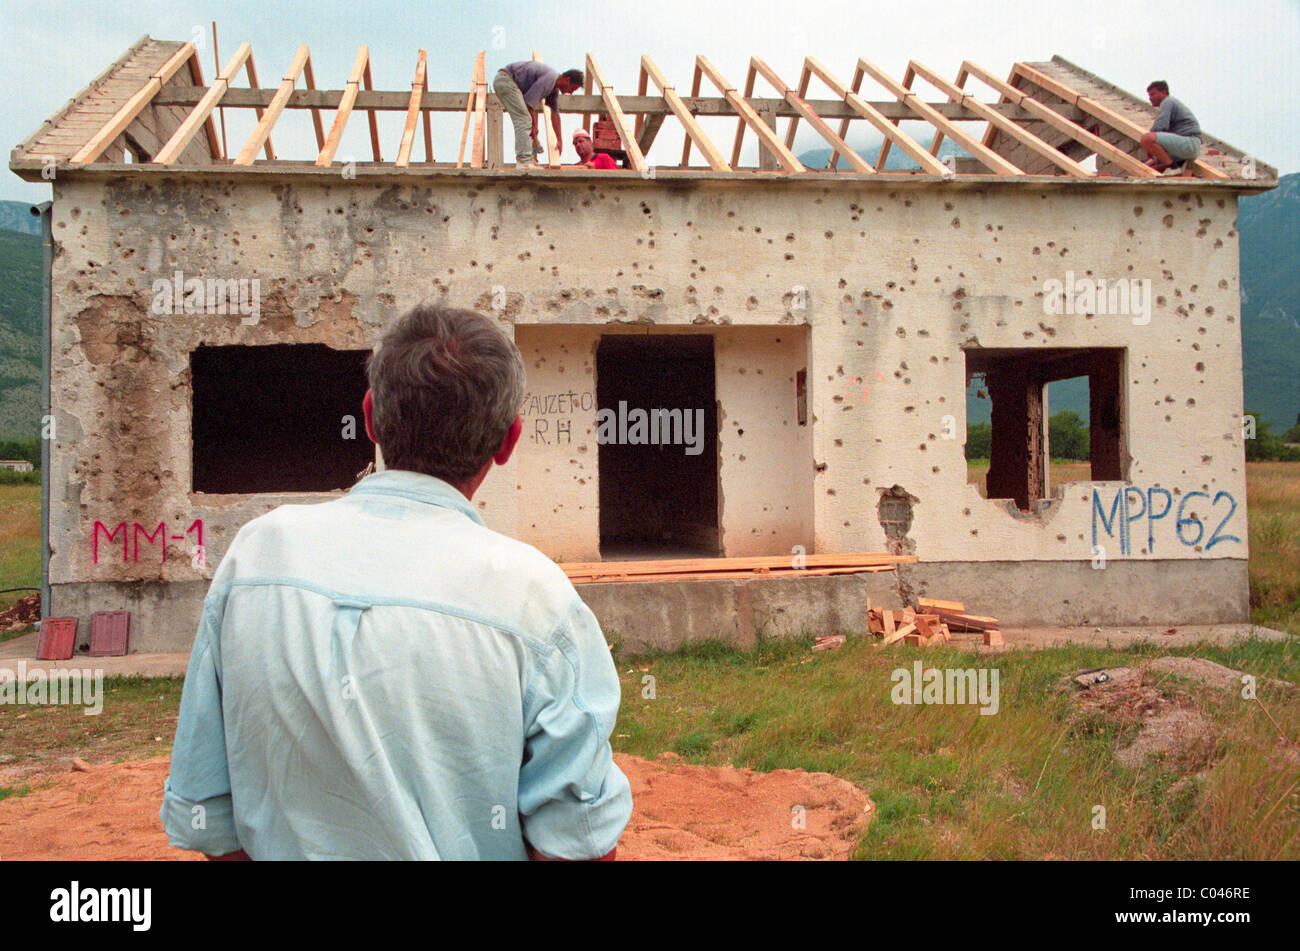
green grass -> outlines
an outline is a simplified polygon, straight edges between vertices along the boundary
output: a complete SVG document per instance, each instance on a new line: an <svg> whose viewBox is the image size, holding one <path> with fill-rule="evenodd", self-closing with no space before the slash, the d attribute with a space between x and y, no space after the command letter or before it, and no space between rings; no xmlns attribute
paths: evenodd
<svg viewBox="0 0 1300 951"><path fill-rule="evenodd" d="M39 587L41 579L40 560L40 485L0 485L0 590L19 586ZM0 595L0 610L10 607L18 599L33 592L14 592Z"/></svg>
<svg viewBox="0 0 1300 951"><path fill-rule="evenodd" d="M750 655L721 644L698 645L675 655L618 659L624 699L613 742L617 751L650 757L671 749L692 763L770 770L793 768L833 773L862 787L877 804L877 815L855 854L860 858L1300 858L1300 796L1296 791L1297 765L1282 758L1276 731L1258 705L1166 678L1161 688L1203 712L1218 727L1222 756L1202 780L1186 779L1177 763L1158 764L1135 774L1115 763L1114 752L1138 732L1135 720L1082 714L1061 679L1074 671L1110 664L1129 664L1170 652L1154 646L1130 649L1067 648L978 656L953 648L874 648L854 636L843 649L813 655L808 640L763 645ZM974 706L895 706L890 699L892 671L919 659L933 667L996 667L1000 672L1000 711L982 716ZM1194 653L1264 677L1300 680L1300 652L1292 642L1249 641L1230 647L1203 647ZM1300 700L1279 690L1261 688L1259 698L1290 737L1300 736ZM1095 805L1106 807L1106 831L1091 828ZM644 677L654 676L654 700L643 697Z"/></svg>

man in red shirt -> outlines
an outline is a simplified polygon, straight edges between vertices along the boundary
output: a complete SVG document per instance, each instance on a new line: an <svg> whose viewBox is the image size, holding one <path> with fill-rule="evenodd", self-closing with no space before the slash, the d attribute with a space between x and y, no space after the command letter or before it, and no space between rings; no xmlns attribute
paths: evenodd
<svg viewBox="0 0 1300 951"><path fill-rule="evenodd" d="M608 154L595 152L591 136L585 129L579 128L573 135L573 144L579 159L576 167L581 167L610 170L618 167L614 160Z"/></svg>

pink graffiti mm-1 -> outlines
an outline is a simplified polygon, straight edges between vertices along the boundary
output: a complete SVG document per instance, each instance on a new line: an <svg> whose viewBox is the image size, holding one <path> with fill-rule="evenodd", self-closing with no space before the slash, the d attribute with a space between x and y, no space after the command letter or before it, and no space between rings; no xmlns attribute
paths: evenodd
<svg viewBox="0 0 1300 951"><path fill-rule="evenodd" d="M93 563L98 564L100 532L102 531L109 543L115 542L120 532L123 549L123 560L139 561L139 540L142 533L148 545L161 543L162 561L166 560L168 540L184 541L191 533L195 533L195 541L198 549L203 551L203 519L195 519L182 534L168 534L166 522L160 521L154 531L150 532L138 522L133 522L129 535L126 521L121 521L111 530L99 520L95 521L92 533Z"/></svg>

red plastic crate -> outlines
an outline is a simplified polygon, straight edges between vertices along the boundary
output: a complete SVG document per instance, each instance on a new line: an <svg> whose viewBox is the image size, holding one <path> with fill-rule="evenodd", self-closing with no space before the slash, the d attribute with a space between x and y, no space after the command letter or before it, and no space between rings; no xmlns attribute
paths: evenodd
<svg viewBox="0 0 1300 951"><path fill-rule="evenodd" d="M89 649L90 656L122 656L128 653L130 612L125 610L94 612L91 616L91 625Z"/></svg>
<svg viewBox="0 0 1300 951"><path fill-rule="evenodd" d="M55 617L41 619L36 656L38 660L66 660L72 658L75 648L78 625L78 617Z"/></svg>

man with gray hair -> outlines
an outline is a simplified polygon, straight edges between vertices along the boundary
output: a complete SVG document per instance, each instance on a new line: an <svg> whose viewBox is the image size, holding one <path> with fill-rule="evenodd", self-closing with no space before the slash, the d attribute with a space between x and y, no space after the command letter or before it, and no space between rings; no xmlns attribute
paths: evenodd
<svg viewBox="0 0 1300 951"><path fill-rule="evenodd" d="M471 502L493 465L506 465L521 435L525 374L519 350L491 320L471 311L421 305L390 326L370 361L363 409L368 436L379 446L386 468L363 479L344 497L320 504L285 505L246 524L233 540L211 583L188 669L161 816L171 844L217 857L265 859L610 859L632 811L629 782L613 761L609 741L621 697L618 677L599 625L559 567L537 549L487 529Z"/></svg>

